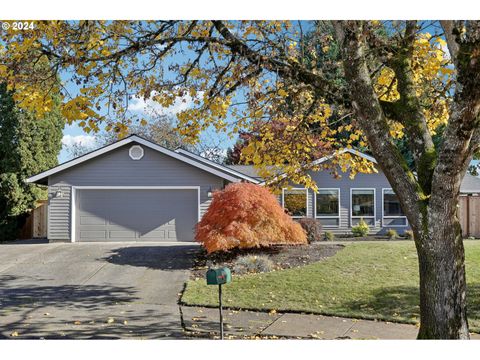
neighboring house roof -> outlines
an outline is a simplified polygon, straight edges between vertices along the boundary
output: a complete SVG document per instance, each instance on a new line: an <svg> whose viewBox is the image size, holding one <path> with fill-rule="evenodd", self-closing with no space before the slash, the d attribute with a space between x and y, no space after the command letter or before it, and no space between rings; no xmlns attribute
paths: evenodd
<svg viewBox="0 0 480 360"><path fill-rule="evenodd" d="M480 193L480 178L474 176L467 173L464 177L461 184L460 192L463 193Z"/></svg>
<svg viewBox="0 0 480 360"><path fill-rule="evenodd" d="M199 160L200 157L196 158L174 151L168 149L136 135L132 135L112 144L103 147L71 160L26 179L26 182L46 185L48 177L89 160L131 143L136 143L144 146L181 161L225 179L233 182L237 182L241 180L245 180L259 183L256 179L251 178L244 174L236 172L222 165L211 162L206 159ZM216 165L214 167L212 163Z"/></svg>

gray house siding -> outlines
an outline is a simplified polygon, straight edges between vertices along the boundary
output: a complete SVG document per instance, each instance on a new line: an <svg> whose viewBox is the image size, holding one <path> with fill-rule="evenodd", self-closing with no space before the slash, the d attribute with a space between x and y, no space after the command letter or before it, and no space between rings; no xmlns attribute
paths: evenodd
<svg viewBox="0 0 480 360"><path fill-rule="evenodd" d="M143 146L144 155L141 160L135 161L130 158L128 152L133 143L124 146L56 174L49 177L48 182L50 195L58 190L62 190L62 197L51 197L49 201L49 217L48 236L51 241L70 241L71 235L71 186L200 186L200 215L202 216L208 208L211 201L208 197L208 191L223 188L224 182L222 178L192 166L186 163Z"/></svg>
<svg viewBox="0 0 480 360"><path fill-rule="evenodd" d="M49 193L54 195L57 191L61 191L62 195L61 197L54 196L49 198L48 205L48 216L47 237L52 241L65 241L70 239L70 232L71 214L70 210L71 200L71 186L58 183L57 184L49 186Z"/></svg>
<svg viewBox="0 0 480 360"><path fill-rule="evenodd" d="M324 188L338 188L340 191L340 217L338 226L332 226L324 225L324 230L328 230L338 234L351 233L352 222L351 213L351 189L360 188L371 188L375 189L375 218L374 225L371 226L370 232L380 234L391 228L396 230L401 234L410 227L408 226L392 226L386 221L382 223L383 195L383 189L390 189L391 187L385 175L381 172L370 174L357 174L352 181L349 177L349 173L339 173L343 176L339 179L334 178L330 172L326 171L312 172L308 173L315 181L319 189ZM308 206L307 210L309 218L315 218L315 195L314 191L309 189L307 201ZM289 184L294 188L299 188L303 187L295 184ZM278 197L281 203L281 196ZM321 218L317 219L322 222Z"/></svg>

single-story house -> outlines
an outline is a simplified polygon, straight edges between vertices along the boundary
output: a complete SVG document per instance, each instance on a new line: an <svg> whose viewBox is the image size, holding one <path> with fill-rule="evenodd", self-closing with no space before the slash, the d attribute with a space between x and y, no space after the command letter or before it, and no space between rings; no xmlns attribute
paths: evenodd
<svg viewBox="0 0 480 360"><path fill-rule="evenodd" d="M135 135L133 135L57 166L27 179L27 182L48 186L48 223L47 238L52 242L127 241L194 241L194 227L208 208L214 190L225 188L228 183L245 181L260 184L264 183L252 166L227 166L219 164L182 149L172 151ZM361 217L370 225L372 233L380 233L389 228L396 228L400 233L408 228L408 223L386 178L380 170L374 174L359 174L352 180L347 176L335 180L328 172L322 171L311 173L319 188L318 192L296 186L283 190L279 200L284 208L295 218L309 217L318 219L326 229L339 233L348 233ZM467 175L461 187L469 194L480 194L480 179ZM354 150L344 149L356 155L364 157L373 162L374 158ZM329 161L328 156L317 161Z"/></svg>

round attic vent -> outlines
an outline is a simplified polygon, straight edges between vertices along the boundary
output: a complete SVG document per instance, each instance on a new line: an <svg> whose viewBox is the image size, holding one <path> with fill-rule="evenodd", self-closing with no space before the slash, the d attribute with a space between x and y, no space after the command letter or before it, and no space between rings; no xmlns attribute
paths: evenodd
<svg viewBox="0 0 480 360"><path fill-rule="evenodd" d="M144 155L144 151L142 147L138 145L133 145L129 150L129 155L132 160L140 160Z"/></svg>

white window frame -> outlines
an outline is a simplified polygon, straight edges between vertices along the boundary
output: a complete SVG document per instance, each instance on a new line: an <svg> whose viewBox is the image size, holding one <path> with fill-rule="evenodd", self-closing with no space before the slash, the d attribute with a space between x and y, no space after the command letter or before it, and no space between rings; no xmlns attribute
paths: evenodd
<svg viewBox="0 0 480 360"><path fill-rule="evenodd" d="M409 226L407 217L405 216L385 216L384 211L384 200L385 190L389 190L393 191L393 189L391 188L382 188L382 227L399 227L397 228L403 227L407 227ZM404 218L405 220L405 225L386 225L385 226L384 219L398 219L400 218Z"/></svg>
<svg viewBox="0 0 480 360"><path fill-rule="evenodd" d="M373 217L373 225L369 225L369 227L374 228L376 225L376 214L377 216L376 210L377 206L376 205L376 188L350 188L350 225L351 227L355 226L353 223L353 219L361 219L359 218L368 219L372 219ZM356 190L373 190L374 204L374 215L372 216L353 216L353 191Z"/></svg>
<svg viewBox="0 0 480 360"><path fill-rule="evenodd" d="M282 188L282 207L285 211L285 191L296 190L301 190L305 191L306 195L306 215L304 216L291 216L292 218L297 219L305 218L309 217L308 200L308 196L309 196L307 188Z"/></svg>
<svg viewBox="0 0 480 360"><path fill-rule="evenodd" d="M315 218L318 219L323 219L321 218L328 219L338 219L338 225L324 225L322 224L323 227L328 228L339 228L341 219L340 214L341 209L340 207L340 203L341 189L339 188L318 188L319 192L321 190L336 190L338 195L338 200L337 198L338 204L338 215L336 216L329 216L317 215L317 209L316 204L317 206L317 200L316 198L318 194L318 192L314 192L314 210Z"/></svg>

